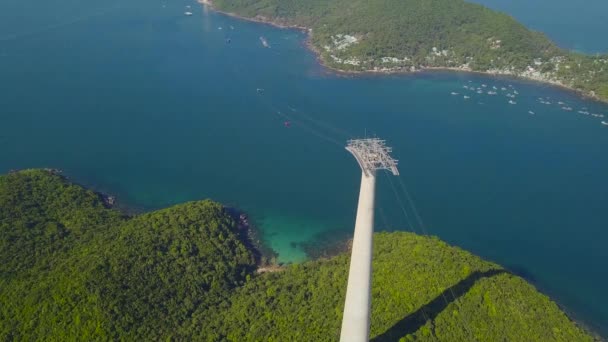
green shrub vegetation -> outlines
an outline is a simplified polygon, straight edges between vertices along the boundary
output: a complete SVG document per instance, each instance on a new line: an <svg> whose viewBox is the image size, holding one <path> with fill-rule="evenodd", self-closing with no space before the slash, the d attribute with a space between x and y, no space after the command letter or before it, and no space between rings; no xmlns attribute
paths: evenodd
<svg viewBox="0 0 608 342"><path fill-rule="evenodd" d="M324 63L334 68L345 71L401 71L433 67L445 67L513 75L561 84L608 101L608 55L589 56L560 49L543 34L529 30L508 15L493 11L481 5L469 3L461 0L213 0L213 5L220 10L246 17L288 25L312 28L312 46L319 52ZM339 48L336 44L340 39L339 35L348 35L356 38L357 42Z"/></svg>
<svg viewBox="0 0 608 342"><path fill-rule="evenodd" d="M131 218L105 207L99 195L70 183L60 176L39 170L28 170L0 177L0 257L2 277L0 281L0 340L134 340L269 341L336 341L339 334L349 258L348 254L286 267L277 272L255 273L255 254L241 238L237 223L222 205L209 201L192 202ZM502 268L434 238L402 232L375 234L372 321L372 341L593 341L593 337L577 326L549 298L535 290L533 286Z"/></svg>

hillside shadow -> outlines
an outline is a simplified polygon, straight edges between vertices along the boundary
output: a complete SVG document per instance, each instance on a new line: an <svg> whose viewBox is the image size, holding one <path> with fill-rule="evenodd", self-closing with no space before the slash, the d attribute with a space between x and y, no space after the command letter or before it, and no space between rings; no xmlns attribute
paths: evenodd
<svg viewBox="0 0 608 342"><path fill-rule="evenodd" d="M492 277L509 271L502 269L493 269L488 271L482 272L477 271L472 273L460 282L445 290L437 297L418 309L417 311L407 316L395 324L385 332L370 340L373 342L388 342L399 341L399 339L407 335L415 332L423 326L429 320L433 320L450 304L468 292L479 279Z"/></svg>

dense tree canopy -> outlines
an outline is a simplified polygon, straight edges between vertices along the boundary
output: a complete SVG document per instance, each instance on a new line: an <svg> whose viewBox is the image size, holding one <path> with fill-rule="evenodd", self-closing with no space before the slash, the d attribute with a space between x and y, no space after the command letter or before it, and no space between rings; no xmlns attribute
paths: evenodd
<svg viewBox="0 0 608 342"><path fill-rule="evenodd" d="M103 230L105 225L113 225L120 221L120 212L106 209L100 196L91 191L69 183L60 177L41 170L27 170L0 177L0 268L0 278L5 280L36 265L39 261L46 262L58 252L65 252L79 243L87 242L99 229Z"/></svg>
<svg viewBox="0 0 608 342"><path fill-rule="evenodd" d="M187 321L194 311L206 310L229 295L231 289L242 284L255 267L254 254L242 243L235 221L221 205L210 201L192 202L132 218L121 217L117 211L105 208L99 195L67 182L63 177L39 170L29 170L0 177L0 262L2 273L0 284L0 339L22 339L65 340L99 338L146 340L175 336L178 327Z"/></svg>
<svg viewBox="0 0 608 342"><path fill-rule="evenodd" d="M376 233L374 243L371 337L373 341L396 341L402 338L406 341L588 341L594 340L572 323L551 300L520 278L495 265L436 239L403 232L390 233ZM209 341L337 341L339 337L348 267L349 256L344 254L331 259L290 266L283 272L266 274L256 277L235 291L229 302L215 315L195 314L193 330L198 326L211 326L213 333L208 330L197 330L198 336Z"/></svg>
<svg viewBox="0 0 608 342"><path fill-rule="evenodd" d="M286 267L277 272L256 274L254 253L246 244L233 217L219 204L209 201L192 202L134 217L126 217L104 205L99 195L72 184L60 176L40 170L28 170L0 177L0 262L2 273L0 281L0 340L190 340L219 341L333 341L338 339L349 258L348 254ZM573 322L547 297L523 280L500 267L436 239L407 233L381 233L375 235L372 319L373 341L579 341L593 341L592 337ZM54 224L62 229L49 229Z"/></svg>

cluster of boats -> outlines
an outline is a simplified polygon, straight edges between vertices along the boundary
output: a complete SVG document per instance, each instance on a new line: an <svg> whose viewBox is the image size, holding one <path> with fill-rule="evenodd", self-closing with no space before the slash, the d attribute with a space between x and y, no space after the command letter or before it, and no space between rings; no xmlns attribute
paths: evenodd
<svg viewBox="0 0 608 342"><path fill-rule="evenodd" d="M589 112L586 107L581 108L583 109L577 111L577 113L598 118L604 118L604 114L600 114L594 113ZM561 108L562 110L569 111L573 111L573 108L569 106L565 103L561 101L557 102L557 103ZM539 98L539 102L545 104L551 104L551 102L542 98Z"/></svg>
<svg viewBox="0 0 608 342"><path fill-rule="evenodd" d="M509 85L509 88L503 87L499 88L495 86L490 86L486 84L481 84L480 86L476 86L470 83L473 81L469 81L470 84L466 85L463 85L463 88L469 91L479 94L485 94L495 96L499 94L499 91L506 92L510 89L512 90L504 95L511 99L507 102L510 104L517 104L513 99L519 94L516 90L514 90L512 85ZM470 99L470 96L466 95L462 95L465 100ZM451 95L459 95L459 92L451 92Z"/></svg>
<svg viewBox="0 0 608 342"><path fill-rule="evenodd" d="M602 114L590 113L589 111L585 110L579 110L578 113L581 114L585 115L589 115L593 117L602 118L604 118L604 115ZM582 108L585 109L587 108Z"/></svg>
<svg viewBox="0 0 608 342"><path fill-rule="evenodd" d="M472 80L468 82L470 83L462 86L462 88L471 92L479 94L495 95L502 94L508 98L508 104L513 105L518 104L515 100L519 93L512 85L508 85L508 87L498 87L485 84L477 85L472 84ZM591 113L584 107L577 113L598 118L604 118L604 114ZM559 101L555 103L559 106L559 108L565 111L573 111L574 109L563 101ZM538 98L538 102L544 105L553 105L549 97L545 98ZM471 98L469 95L463 94L463 98L467 100ZM460 93L454 91L450 94L454 96L460 95ZM535 115L535 111L529 110L527 114ZM608 126L608 121L601 121L601 124Z"/></svg>

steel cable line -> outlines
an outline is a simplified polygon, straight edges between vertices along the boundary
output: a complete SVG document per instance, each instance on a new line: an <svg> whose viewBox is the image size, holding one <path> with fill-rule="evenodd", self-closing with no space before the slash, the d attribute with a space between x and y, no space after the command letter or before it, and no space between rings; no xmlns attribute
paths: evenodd
<svg viewBox="0 0 608 342"><path fill-rule="evenodd" d="M385 173L397 201L406 219L407 223L414 232L421 235L429 235L417 210L409 193L405 187L400 177L399 180L402 187L402 192L406 194L407 202L404 202L400 196L397 188L391 179L389 175ZM267 105L275 111L279 116L297 123L301 127L310 133L340 148L344 148L343 144L327 134L322 133L321 131L310 126L296 119L292 116L282 112L268 102ZM339 130L331 125L320 120L309 118L309 121L317 125L336 132ZM466 332L471 338L472 341L477 341L469 327L469 323L462 316L463 326ZM456 297L450 286L449 289L454 299L454 304L462 311L460 304L456 301ZM409 203L412 209L414 221L406 209L406 203ZM447 307L450 303L443 291L441 295ZM427 321L431 321L427 314L423 311L423 316ZM440 290L439 282L435 279L435 286ZM380 217L384 220L384 224L388 227L385 216ZM416 226L416 222L420 227L420 233ZM433 337L436 341L437 338L434 334Z"/></svg>
<svg viewBox="0 0 608 342"><path fill-rule="evenodd" d="M353 136L345 131L319 119L315 119L305 113L299 112L294 108L287 106L292 112L297 113L305 120L317 126L333 132L333 134L325 133L318 129L295 118L295 115L289 115L284 113L269 101L259 101L283 118L293 122L303 129L327 142L340 148L344 148L344 144L329 135L341 135L348 138ZM385 174L389 181L389 183L409 226L413 229L415 233L418 233L414 223L407 211L404 203L398 193L398 191L389 176ZM406 195L405 197L410 205L415 219L420 226L424 236L428 234L421 218L401 178L399 178L402 190ZM462 317L464 327L468 335L472 337L471 341L477 341L469 327L469 322L465 322L465 317ZM448 287L454 299L454 303L462 312L462 310L451 287ZM447 307L450 304L443 292L440 292ZM422 313L427 322L431 320L424 310ZM437 289L441 289L438 281L434 278ZM384 220L384 224L387 225L386 218L381 215L381 219ZM265 94L260 94L260 96L266 97ZM437 336L432 336L436 340Z"/></svg>
<svg viewBox="0 0 608 342"><path fill-rule="evenodd" d="M404 204L399 195L397 190L389 176L385 174L387 178L399 205L402 211L406 218L406 221L409 223L416 234L429 236L422 231L419 232L412 223L409 215ZM463 325L467 333L467 334L471 336L473 341L477 341L474 336L474 334L470 331L468 327L469 323L464 321L464 316L463 318ZM456 302L456 297L451 287L448 287L454 299L454 303L462 312L460 305ZM442 290L441 295L447 307L450 303ZM434 281L434 285L439 289L441 289L441 286L439 286L439 282L433 277ZM414 212L414 216L419 218L418 214ZM421 222L421 220L418 221Z"/></svg>
<svg viewBox="0 0 608 342"><path fill-rule="evenodd" d="M330 131L339 136L345 140L349 139L349 138L353 137L353 134L343 129L325 122L320 119L315 119L309 114L290 108L290 110L298 115L303 117L304 119Z"/></svg>
<svg viewBox="0 0 608 342"><path fill-rule="evenodd" d="M377 206L377 208L379 211L380 217L385 227L389 227L387 219L383 209L381 206ZM422 310L421 312L426 322L430 321L430 318L427 314L425 310ZM433 340L437 341L437 337L433 335Z"/></svg>
<svg viewBox="0 0 608 342"><path fill-rule="evenodd" d="M411 195L402 179L399 176L398 181L400 186L403 194L404 194L407 201L412 209L413 214L421 229L423 234L429 236L430 234L423 221L421 216L418 211L414 202ZM449 289L455 304L457 305L460 311L462 311L462 308L456 299L454 291L450 287ZM495 329L495 325L491 318L487 318L486 320L493 329ZM470 323L466 324L470 327Z"/></svg>
<svg viewBox="0 0 608 342"><path fill-rule="evenodd" d="M422 235L428 235L428 232L422 233L425 231L423 223L421 218L414 205L412 208L414 212L413 215L416 221L415 223L406 209L406 205L400 196L397 188L391 179L389 175L385 173L393 192L410 228L416 233ZM311 133L343 149L344 144L326 135L315 129L303 124L300 122L303 128L307 130ZM463 325L467 335L471 336L471 341L477 341L474 337L472 332L469 328L468 324L463 316ZM292 116L283 113L277 110L278 114L285 118L293 120ZM450 303L444 293L442 291L441 295L447 307ZM319 124L321 120L315 120L315 124L320 126L333 127L327 123ZM426 321L431 321L424 309L422 313ZM386 219L381 211L381 219L384 220L384 224L388 227ZM410 203L414 203L408 193L406 197ZM440 289L439 283L435 278L435 286ZM453 298L457 299L451 288L449 288ZM422 230L416 229L416 222L417 222ZM455 301L455 305L462 311L460 305ZM436 341L437 338L434 334L433 337ZM403 180L399 179L401 183L401 185ZM270 105L275 110L277 109Z"/></svg>
<svg viewBox="0 0 608 342"><path fill-rule="evenodd" d="M341 148L344 148L344 144L330 136L311 126L287 114L282 113L280 110L276 110L276 108L273 108L277 114L285 119L289 122L294 122L296 127L300 127L305 130L314 135L328 142Z"/></svg>

